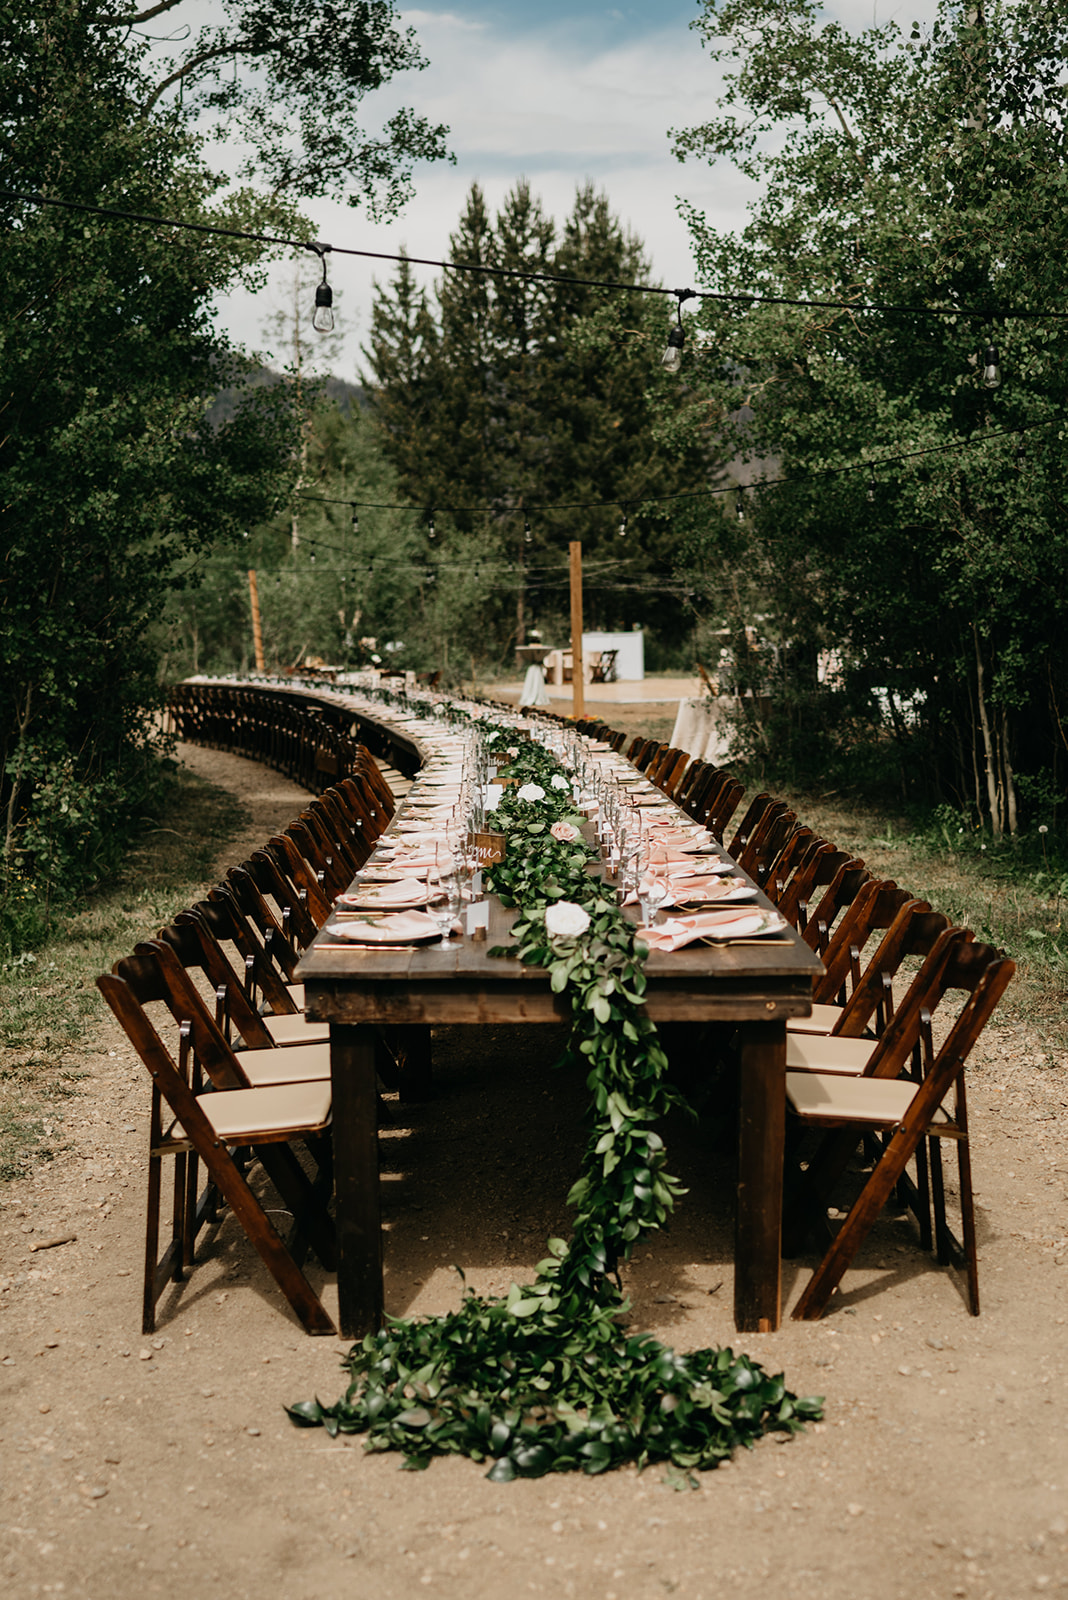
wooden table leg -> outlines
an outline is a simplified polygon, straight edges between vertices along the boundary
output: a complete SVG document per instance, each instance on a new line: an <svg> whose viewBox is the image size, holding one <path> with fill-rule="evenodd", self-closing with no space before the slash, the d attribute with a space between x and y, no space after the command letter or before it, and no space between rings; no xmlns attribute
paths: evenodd
<svg viewBox="0 0 1068 1600"><path fill-rule="evenodd" d="M378 1110L375 1064L375 1037L373 1027L331 1024L332 1123L339 1260L338 1268L339 1328L343 1337L358 1338L379 1328L383 1318L382 1241L380 1211L377 1114Z"/></svg>
<svg viewBox="0 0 1068 1600"><path fill-rule="evenodd" d="M775 1331L781 1321L781 1249L782 1193L785 1126L785 1022L749 1022L740 1026L739 1168L735 1236L735 1321L738 1331Z"/></svg>

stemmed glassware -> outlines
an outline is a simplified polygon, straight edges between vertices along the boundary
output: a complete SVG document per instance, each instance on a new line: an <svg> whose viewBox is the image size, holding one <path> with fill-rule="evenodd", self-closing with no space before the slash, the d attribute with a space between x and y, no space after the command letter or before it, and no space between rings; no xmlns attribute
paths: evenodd
<svg viewBox="0 0 1068 1600"><path fill-rule="evenodd" d="M428 888L430 899L428 909L437 924L444 940L449 937L460 910L460 888L455 857L447 847L439 846L436 852L434 866L429 873Z"/></svg>
<svg viewBox="0 0 1068 1600"><path fill-rule="evenodd" d="M639 883L639 895L643 924L648 927L654 926L659 912L669 894L669 885L662 865L650 861L646 866Z"/></svg>

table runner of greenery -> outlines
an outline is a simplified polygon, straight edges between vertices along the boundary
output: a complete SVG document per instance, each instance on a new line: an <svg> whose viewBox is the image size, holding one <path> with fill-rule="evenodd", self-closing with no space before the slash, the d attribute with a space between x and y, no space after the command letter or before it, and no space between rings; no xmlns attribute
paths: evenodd
<svg viewBox="0 0 1068 1600"><path fill-rule="evenodd" d="M497 1482L573 1469L595 1474L632 1460L640 1466L662 1460L681 1470L680 1485L770 1430L793 1432L822 1414L820 1398L799 1398L747 1356L722 1347L679 1353L645 1333L630 1336L619 1321L629 1308L617 1272L640 1238L662 1226L682 1190L665 1168L665 1148L653 1125L679 1097L667 1082L667 1058L644 1006L644 947L591 866L593 852L581 837L570 778L554 755L532 739L482 723L482 735L510 782L495 816L508 841L506 859L489 870L488 884L504 903L518 907L513 946L492 951L547 970L553 991L568 995L572 1029L566 1058L584 1065L591 1094L591 1128L580 1176L568 1196L577 1213L570 1241L552 1239L531 1283L511 1286L506 1297L480 1296L465 1287L458 1310L435 1318L395 1319L354 1346L342 1362L351 1381L337 1402L300 1401L286 1409L297 1426L324 1426L330 1434L367 1432L369 1450L401 1450L407 1468L425 1468L435 1455L457 1453L493 1463L488 1476Z"/></svg>

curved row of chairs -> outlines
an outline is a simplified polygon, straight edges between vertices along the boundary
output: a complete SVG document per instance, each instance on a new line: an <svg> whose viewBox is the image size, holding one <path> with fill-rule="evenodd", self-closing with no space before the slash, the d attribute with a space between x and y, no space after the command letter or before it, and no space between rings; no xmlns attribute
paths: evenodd
<svg viewBox="0 0 1068 1600"><path fill-rule="evenodd" d="M347 754L349 772L213 890L97 981L150 1073L153 1084L142 1326L151 1332L160 1295L189 1271L199 1230L227 1202L308 1332L332 1332L333 1324L302 1270L301 1255L309 1243L327 1269L334 1261L330 1216L329 1059L326 1029L306 1023L295 975L300 956L394 814L394 797L367 749L354 746ZM967 1056L1015 969L1002 954L801 824L786 803L762 792L752 797L725 846L825 962L811 1017L789 1024L785 1078L792 1154L784 1223L785 1251L798 1255L815 1230L826 1250L793 1315L818 1318L886 1201L895 1194L916 1212L923 1246L965 1269L969 1308L978 1315L979 1298L964 1075ZM693 818L723 840L743 798L743 786L731 773L677 751L588 722L578 727L620 748ZM386 1085L417 1088L425 1042L398 1034L382 1037L378 1070ZM235 738L235 690L254 702L239 714L261 743L274 691L226 685L226 726L185 726L184 735ZM869 1171L844 1221L828 1243L828 1202L863 1139ZM248 1180L253 1159L274 1184L297 1222L295 1241L285 1244ZM949 1227L939 1148L945 1137L957 1143L961 1239ZM170 1238L159 1252L163 1160L174 1159ZM306 1144L313 1163L297 1161L292 1144ZM209 1180L198 1193L200 1167Z"/></svg>
<svg viewBox="0 0 1068 1600"><path fill-rule="evenodd" d="M182 1281L192 1266L197 1237L206 1223L218 1220L220 1203L228 1205L308 1333L331 1334L335 1325L303 1270L302 1257L309 1244L327 1271L336 1265L335 1229L327 1208L332 1188L330 1127L331 1097L328 1028L304 1019L302 987L294 981L300 955L326 918L333 898L349 884L394 813L394 798L376 762L366 751L356 751L350 775L314 799L293 821L208 893L96 981L152 1078L142 1327L153 1331L158 1301L170 1284ZM270 1180L296 1225L287 1244L260 1196L261 1172ZM173 1163L169 1236L160 1250L160 1220L164 1162ZM379 1069L386 1082L396 1078L394 1066L384 1040ZM294 1146L304 1146L308 1157L299 1160Z"/></svg>
<svg viewBox="0 0 1068 1600"><path fill-rule="evenodd" d="M786 1255L799 1255L814 1232L825 1247L822 1260L792 1313L798 1319L818 1319L887 1202L894 1197L917 1215L922 1247L965 1270L969 1310L979 1314L978 1264L964 1071L968 1055L1016 969L1009 958L892 881L877 879L861 861L804 826L787 803L763 792L753 797L725 847L821 957L826 971L815 989L812 1016L788 1024L785 1083L792 1161L785 1198L784 1245ZM731 773L665 744L634 738L588 718L577 727L622 752L687 813L722 840L743 796L743 786ZM867 1175L840 1226L829 1238L828 1202L862 1142ZM945 1138L956 1143L961 1238L949 1228L940 1147Z"/></svg>

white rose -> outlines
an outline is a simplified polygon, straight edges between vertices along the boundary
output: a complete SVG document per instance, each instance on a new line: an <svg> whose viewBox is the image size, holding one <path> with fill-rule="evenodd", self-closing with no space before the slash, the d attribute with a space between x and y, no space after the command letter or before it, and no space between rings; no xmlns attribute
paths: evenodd
<svg viewBox="0 0 1068 1600"><path fill-rule="evenodd" d="M526 801L538 801L545 797L545 790L540 786L534 783L529 783L524 785L517 790L517 798Z"/></svg>
<svg viewBox="0 0 1068 1600"><path fill-rule="evenodd" d="M571 787L569 781L561 775L557 774L551 778L551 784L553 788L562 791L568 791Z"/></svg>
<svg viewBox="0 0 1068 1600"><path fill-rule="evenodd" d="M578 937L589 927L590 918L583 908L571 902L561 901L547 908L545 915L546 932L553 937Z"/></svg>

